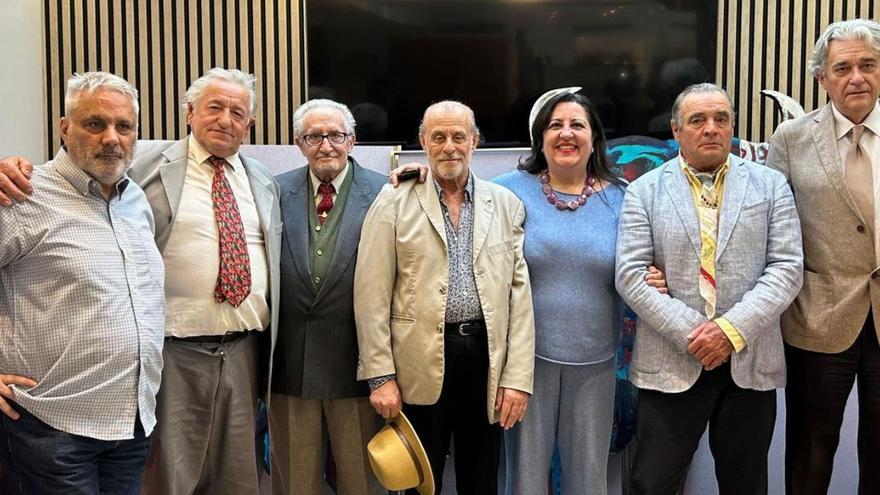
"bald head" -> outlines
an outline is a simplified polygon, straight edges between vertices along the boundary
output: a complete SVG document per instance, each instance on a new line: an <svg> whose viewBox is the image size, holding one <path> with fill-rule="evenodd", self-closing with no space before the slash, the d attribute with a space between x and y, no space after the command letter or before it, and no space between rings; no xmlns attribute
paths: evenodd
<svg viewBox="0 0 880 495"><path fill-rule="evenodd" d="M427 156L432 173L441 186L462 184L467 181L470 160L473 152L479 142L479 132L476 126L473 111L467 106L459 102L451 101L443 101L434 104L426 109L420 128L419 138L421 145Z"/></svg>

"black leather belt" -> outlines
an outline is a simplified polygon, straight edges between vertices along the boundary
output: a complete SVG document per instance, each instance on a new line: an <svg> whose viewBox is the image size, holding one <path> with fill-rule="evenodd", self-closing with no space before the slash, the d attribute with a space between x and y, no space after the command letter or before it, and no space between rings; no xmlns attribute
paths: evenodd
<svg viewBox="0 0 880 495"><path fill-rule="evenodd" d="M445 329L445 333L454 335L467 336L482 336L486 335L486 326L484 320L474 320L476 321L471 321L456 323L447 323L444 325Z"/></svg>
<svg viewBox="0 0 880 495"><path fill-rule="evenodd" d="M231 343L242 339L249 335L251 331L237 331L233 332L228 332L222 335L208 335L204 336L182 337L168 336L167 340L182 342L199 343L217 343L215 344Z"/></svg>

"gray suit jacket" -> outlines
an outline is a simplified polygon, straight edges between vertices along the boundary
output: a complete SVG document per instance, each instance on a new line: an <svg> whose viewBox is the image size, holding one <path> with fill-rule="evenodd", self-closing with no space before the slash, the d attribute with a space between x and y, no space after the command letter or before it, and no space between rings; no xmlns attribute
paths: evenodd
<svg viewBox="0 0 880 495"><path fill-rule="evenodd" d="M281 212L284 225L281 254L281 294L279 335L275 360L276 378L273 383L273 391L293 396L320 399L329 399L367 396L370 392L365 382L358 382L356 377L358 353L357 337L353 307L353 287L357 249L365 216L371 204L387 180L385 176L361 167L351 158L351 185L342 215L330 269L320 290L316 289L310 269L309 251L309 213L315 209L314 198L310 196L308 167L302 167L277 176L281 191Z"/></svg>
<svg viewBox="0 0 880 495"><path fill-rule="evenodd" d="M800 118L782 123L772 137L766 162L768 166L781 171L787 178L793 190L802 228L805 263L803 288L782 318L782 329L787 344L814 352L837 353L848 349L862 330L870 307L879 308L873 314L875 328L880 329L880 274L876 266L873 242L873 225L867 225L846 185L834 134L834 120L831 104L827 105Z"/></svg>
<svg viewBox="0 0 880 495"><path fill-rule="evenodd" d="M618 240L616 284L621 296L639 316L630 380L638 387L669 392L681 392L690 388L701 374L701 363L687 352L688 334L706 319L703 300L698 289L699 256L701 244L699 222L687 180L677 158L640 177L628 187L620 217ZM775 171L730 155L730 168L725 179L719 222L716 259L717 315L726 317L745 339L746 347L731 357L731 373L736 384L743 388L767 391L785 384L785 366L779 316L795 297L802 283L801 234L791 192L783 177ZM645 269L652 263L666 273L669 295L661 294L644 282Z"/></svg>
<svg viewBox="0 0 880 495"><path fill-rule="evenodd" d="M187 137L170 145L166 142L139 142L136 155L128 175L143 189L150 204L156 221L156 242L160 252L164 251L178 212L187 166ZM260 162L241 156L246 171L257 208L264 237L269 274L269 291L271 318L267 356L265 362L265 385L270 384L272 369L271 358L274 351L278 325L279 277L279 255L282 226L278 200L279 194L278 187L270 173Z"/></svg>

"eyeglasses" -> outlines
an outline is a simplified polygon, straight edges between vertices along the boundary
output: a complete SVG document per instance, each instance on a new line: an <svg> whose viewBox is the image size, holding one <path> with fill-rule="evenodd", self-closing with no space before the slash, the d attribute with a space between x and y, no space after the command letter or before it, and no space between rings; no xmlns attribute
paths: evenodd
<svg viewBox="0 0 880 495"><path fill-rule="evenodd" d="M310 146L317 146L321 144L325 138L332 144L342 144L350 134L338 132L333 132L328 134L313 134L303 135L302 138L305 143Z"/></svg>

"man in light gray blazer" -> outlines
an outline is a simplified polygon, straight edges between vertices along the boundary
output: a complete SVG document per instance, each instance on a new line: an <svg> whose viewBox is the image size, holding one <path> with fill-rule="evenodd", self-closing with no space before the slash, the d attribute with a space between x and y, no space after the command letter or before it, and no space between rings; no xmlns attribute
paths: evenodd
<svg viewBox="0 0 880 495"><path fill-rule="evenodd" d="M330 445L336 468L336 487L338 495L378 495L385 492L374 475L367 459L366 444L384 423L370 405L368 383L356 379L358 348L353 305L353 287L358 245L365 216L374 199L387 181L385 176L361 167L350 154L355 142L355 120L347 107L335 101L316 98L298 107L293 119L295 140L309 164L277 177L281 191L281 211L284 228L281 251L281 291L279 328L269 417L273 435L272 489L275 494L321 495L326 493L325 472L326 445Z"/></svg>
<svg viewBox="0 0 880 495"><path fill-rule="evenodd" d="M256 101L254 77L241 71L214 68L193 83L184 96L191 135L175 144L143 144L128 174L143 188L156 218L156 240L166 265L166 322L165 363L158 401L158 427L145 477L146 494L257 493L259 471L255 451L255 425L259 400L271 382L271 358L276 338L279 294L278 272L281 229L278 187L264 165L237 153L253 124Z"/></svg>
<svg viewBox="0 0 880 495"><path fill-rule="evenodd" d="M800 118L782 123L771 139L766 165L783 172L793 189L804 235L805 268L803 289L781 319L788 366L788 384L786 388L786 487L789 494L825 494L828 490L846 402L858 376L859 418L858 440L860 493L880 493L880 348L877 331L880 313L873 313L873 306L880 305L880 273L877 255L880 158L880 24L867 20L852 20L830 24L816 43L810 70L832 100L828 104Z"/></svg>
<svg viewBox="0 0 880 495"><path fill-rule="evenodd" d="M681 149L680 156L639 178L628 187L619 221L616 284L621 296L639 316L630 380L639 388L638 440L633 467L633 489L638 494L675 494L708 422L720 493L750 494L767 493L767 454L772 436L776 410L775 388L785 385L785 366L779 316L796 295L802 280L801 234L792 194L782 174L730 155L733 113L730 98L723 89L709 83L690 86L678 96L672 110L672 129ZM660 293L646 284L646 267L654 264L667 275L668 294Z"/></svg>

